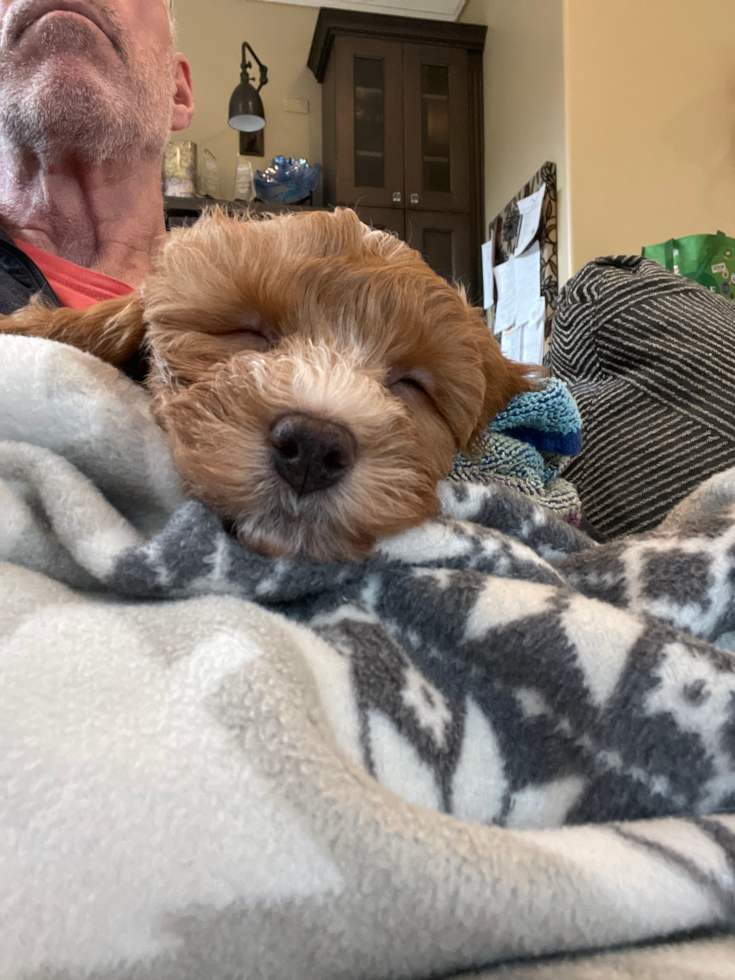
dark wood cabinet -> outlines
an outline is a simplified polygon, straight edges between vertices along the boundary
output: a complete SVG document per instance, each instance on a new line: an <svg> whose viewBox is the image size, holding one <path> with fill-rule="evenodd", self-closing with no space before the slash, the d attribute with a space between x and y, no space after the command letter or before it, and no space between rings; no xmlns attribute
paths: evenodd
<svg viewBox="0 0 735 980"><path fill-rule="evenodd" d="M430 266L441 275L453 281L469 285L473 280L472 257L470 245L471 235L471 225L469 215L444 211L430 212L416 210L405 213L405 240L414 248L419 251Z"/></svg>
<svg viewBox="0 0 735 980"><path fill-rule="evenodd" d="M479 298L480 256L484 219L483 182L482 57L486 27L321 8L309 55L309 66L323 86L323 157L325 206L354 206L365 222L391 230L417 248L438 273L463 282L472 297Z"/></svg>
<svg viewBox="0 0 735 980"><path fill-rule="evenodd" d="M406 235L406 219L405 212L400 209L368 207L357 205L355 210L362 221L376 229L393 233L403 240L407 240Z"/></svg>

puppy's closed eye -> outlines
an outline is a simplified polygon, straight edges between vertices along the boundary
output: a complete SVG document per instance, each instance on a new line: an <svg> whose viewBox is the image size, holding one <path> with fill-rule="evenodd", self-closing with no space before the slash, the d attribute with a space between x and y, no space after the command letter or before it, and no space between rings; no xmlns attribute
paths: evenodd
<svg viewBox="0 0 735 980"><path fill-rule="evenodd" d="M414 400L418 399L432 401L431 391L433 387L432 379L427 372L418 371L405 372L398 369L394 369L389 372L384 385L394 396L409 400Z"/></svg>
<svg viewBox="0 0 735 980"><path fill-rule="evenodd" d="M271 349L275 344L275 339L260 330L248 328L216 335L216 342L231 355L241 351L250 350L260 352L264 352Z"/></svg>
<svg viewBox="0 0 735 980"><path fill-rule="evenodd" d="M402 397L414 395L418 394L427 397L429 396L422 384L412 377L405 377L394 382L389 387L392 393Z"/></svg>
<svg viewBox="0 0 735 980"><path fill-rule="evenodd" d="M269 352L278 342L278 335L268 327L255 327L245 326L238 329L215 332L191 329L159 332L157 349L155 353L159 364L165 366L161 373L161 378L169 388L181 389L201 380L205 373L219 368L241 352Z"/></svg>

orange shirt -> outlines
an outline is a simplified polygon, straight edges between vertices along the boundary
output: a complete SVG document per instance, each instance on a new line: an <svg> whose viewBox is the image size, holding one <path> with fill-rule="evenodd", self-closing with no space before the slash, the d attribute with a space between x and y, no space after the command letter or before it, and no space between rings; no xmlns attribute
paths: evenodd
<svg viewBox="0 0 735 980"><path fill-rule="evenodd" d="M125 283L108 276L85 268L28 244L17 241L13 243L36 264L48 282L62 306L75 309L84 309L98 302L133 292L133 288Z"/></svg>

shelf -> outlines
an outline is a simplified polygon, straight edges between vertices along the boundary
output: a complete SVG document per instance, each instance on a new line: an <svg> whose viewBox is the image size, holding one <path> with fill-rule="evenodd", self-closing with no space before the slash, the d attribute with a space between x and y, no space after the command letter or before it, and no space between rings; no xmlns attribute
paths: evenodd
<svg viewBox="0 0 735 980"><path fill-rule="evenodd" d="M210 197L178 197L164 196L164 211L170 216L198 216L206 207L216 205L222 207L230 213L239 214L247 212L256 213L274 213L294 211L320 211L324 208L308 204L296 204L290 205L274 203L268 203L255 200L249 204L243 201L214 199Z"/></svg>

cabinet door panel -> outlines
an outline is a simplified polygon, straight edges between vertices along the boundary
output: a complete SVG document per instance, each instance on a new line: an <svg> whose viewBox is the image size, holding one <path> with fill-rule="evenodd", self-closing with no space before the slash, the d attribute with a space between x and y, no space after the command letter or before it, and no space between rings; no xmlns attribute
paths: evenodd
<svg viewBox="0 0 735 980"><path fill-rule="evenodd" d="M405 241L405 216L402 210L387 208L375 208L358 205L355 209L358 215L363 222L378 230L392 232Z"/></svg>
<svg viewBox="0 0 735 980"><path fill-rule="evenodd" d="M471 225L469 215L437 212L406 211L406 239L410 245L421 253L426 261L437 273L454 282L464 285L472 299L475 295L477 278L472 266L471 253Z"/></svg>
<svg viewBox="0 0 735 980"><path fill-rule="evenodd" d="M337 204L363 203L367 206L403 208L404 172L403 147L403 106L402 47L400 43L342 37L335 40L337 83L336 101L337 143Z"/></svg>
<svg viewBox="0 0 735 980"><path fill-rule="evenodd" d="M404 142L406 207L411 209L469 211L469 109L467 51L457 49L405 44L403 51L404 79Z"/></svg>

